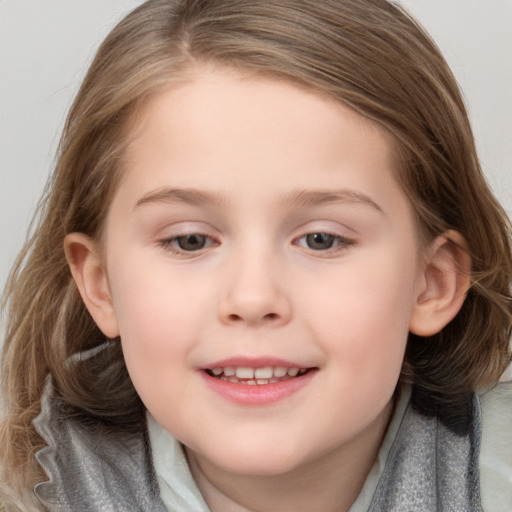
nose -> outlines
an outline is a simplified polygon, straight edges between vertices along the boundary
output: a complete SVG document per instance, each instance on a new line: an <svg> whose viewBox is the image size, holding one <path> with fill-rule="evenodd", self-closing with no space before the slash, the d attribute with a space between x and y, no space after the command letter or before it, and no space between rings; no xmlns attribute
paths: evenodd
<svg viewBox="0 0 512 512"><path fill-rule="evenodd" d="M275 327L284 325L290 321L292 310L290 298L286 292L286 285L283 274L279 270L277 265L268 258L264 258L254 255L237 261L232 261L224 277L225 288L219 304L219 318L223 324L234 325L261 326L265 325Z"/></svg>

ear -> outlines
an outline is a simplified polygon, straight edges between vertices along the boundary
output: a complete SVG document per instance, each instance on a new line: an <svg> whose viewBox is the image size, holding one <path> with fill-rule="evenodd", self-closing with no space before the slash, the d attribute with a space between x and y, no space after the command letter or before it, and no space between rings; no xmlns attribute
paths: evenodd
<svg viewBox="0 0 512 512"><path fill-rule="evenodd" d="M119 337L119 329L110 294L106 270L96 243L89 237L81 233L71 233L66 236L64 243L65 254L72 274L84 303L100 330L109 338Z"/></svg>
<svg viewBox="0 0 512 512"><path fill-rule="evenodd" d="M409 330L414 334L421 336L431 336L439 332L456 316L463 304L470 285L471 260L467 248L467 244L464 238L460 233L451 230L436 238L432 244L422 272L410 321Z"/></svg>

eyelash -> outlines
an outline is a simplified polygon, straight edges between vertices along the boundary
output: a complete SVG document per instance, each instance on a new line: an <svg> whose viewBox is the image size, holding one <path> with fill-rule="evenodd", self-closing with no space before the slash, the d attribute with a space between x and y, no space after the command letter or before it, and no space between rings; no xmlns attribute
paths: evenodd
<svg viewBox="0 0 512 512"><path fill-rule="evenodd" d="M347 249L347 248L356 244L355 240L344 236L326 231L312 231L304 234L292 240L294 244L307 249L319 255L331 255ZM189 233L164 239L158 241L158 245L167 251L174 255L181 256L187 256L191 257L199 253L204 249L218 244L213 238L203 233L198 232L196 233ZM331 237L333 245L324 249L316 249L299 243L299 241L308 237L317 235ZM186 237L204 237L205 241L205 245L195 250L188 250L181 248L177 248L174 244L179 243L179 240L188 238Z"/></svg>

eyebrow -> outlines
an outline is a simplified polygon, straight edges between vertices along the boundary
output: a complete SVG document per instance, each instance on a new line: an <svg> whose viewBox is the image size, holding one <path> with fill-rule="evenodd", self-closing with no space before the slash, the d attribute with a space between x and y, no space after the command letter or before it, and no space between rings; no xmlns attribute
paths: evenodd
<svg viewBox="0 0 512 512"><path fill-rule="evenodd" d="M318 206L331 203L359 203L368 206L381 213L384 213L381 207L367 195L358 191L350 189L334 190L327 189L325 190L296 190L284 196L284 201L294 207L302 207L304 208ZM203 206L217 205L227 202L226 197L221 194L214 192L209 192L193 188L171 188L163 187L147 193L137 200L135 208L148 204L155 203L183 203L192 205Z"/></svg>
<svg viewBox="0 0 512 512"><path fill-rule="evenodd" d="M358 191L350 189L334 190L327 189L325 190L304 190L294 191L285 198L291 205L299 207L309 207L332 203L359 203L370 207L376 210L380 213L384 213L381 207L367 195Z"/></svg>
<svg viewBox="0 0 512 512"><path fill-rule="evenodd" d="M182 203L194 205L205 205L220 204L225 202L225 197L217 193L208 192L192 188L168 188L164 187L144 194L136 203L135 208L144 205L152 203Z"/></svg>

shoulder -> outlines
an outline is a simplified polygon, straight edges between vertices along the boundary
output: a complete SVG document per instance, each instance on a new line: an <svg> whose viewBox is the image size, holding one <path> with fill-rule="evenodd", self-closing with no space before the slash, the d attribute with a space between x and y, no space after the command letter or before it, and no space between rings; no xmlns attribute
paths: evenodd
<svg viewBox="0 0 512 512"><path fill-rule="evenodd" d="M512 506L512 381L501 383L494 388L480 395L482 414L482 433L480 463L480 471L482 504L485 511L500 512L510 512Z"/></svg>

